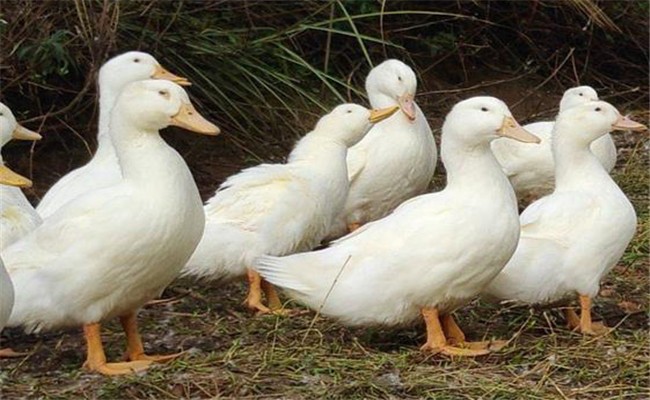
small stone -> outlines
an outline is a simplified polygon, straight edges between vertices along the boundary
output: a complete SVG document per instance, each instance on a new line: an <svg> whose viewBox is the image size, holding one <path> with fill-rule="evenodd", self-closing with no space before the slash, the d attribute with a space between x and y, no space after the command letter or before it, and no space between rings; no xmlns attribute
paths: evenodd
<svg viewBox="0 0 650 400"><path fill-rule="evenodd" d="M379 376L376 379L377 384L389 387L393 389L398 389L398 390L403 388L403 384L400 377L398 372L394 371L392 372L386 373Z"/></svg>

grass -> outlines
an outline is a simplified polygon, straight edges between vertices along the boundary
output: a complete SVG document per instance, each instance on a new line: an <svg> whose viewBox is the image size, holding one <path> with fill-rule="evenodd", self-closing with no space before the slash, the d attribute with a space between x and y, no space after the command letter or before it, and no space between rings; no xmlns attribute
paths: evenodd
<svg viewBox="0 0 650 400"><path fill-rule="evenodd" d="M510 338L512 342L500 352L478 359L460 359L424 354L418 350L424 339L424 326L399 329L350 329L324 318L318 318L313 325L314 313L293 317L251 317L241 304L244 294L243 284L218 287L186 281L175 282L163 295L172 302L146 307L140 314L141 329L147 350L153 353L169 353L184 349L187 354L169 364L157 366L138 376L110 378L89 374L80 369L85 354L81 332L52 333L41 336L26 336L15 330L7 332L5 344L30 354L24 359L0 360L0 392L4 398L31 398L54 399L77 398L118 399L145 398L168 399L195 398L323 398L550 399L637 399L650 397L648 373L650 357L647 313L650 300L648 249L648 178L647 137L631 134L616 135L620 153L619 162L613 175L632 200L639 215L639 231L619 264L605 279L593 312L615 330L603 338L583 337L566 329L560 311L556 309L505 308L475 301L456 314L469 339ZM118 359L124 349L123 334L114 321L105 326L104 337L109 359Z"/></svg>
<svg viewBox="0 0 650 400"><path fill-rule="evenodd" d="M2 71L3 97L33 129L40 125L46 136L26 159L25 144L11 144L2 154L12 167L34 179L35 187L27 195L37 200L60 175L86 161L94 140L93 73L110 54L134 48L152 52L171 70L193 79L192 100L224 129L224 136L215 140L167 132L164 137L187 159L204 198L210 195L223 178L258 160L278 160L325 108L344 100L363 101L362 80L370 65L392 55L415 65L420 82L418 99L438 139L442 118L454 103L466 97L487 93L505 99L521 122L552 117L561 88L579 83L591 85L623 111L647 110L647 3L574 1L569 5L539 0L533 8L526 2L437 2L434 11L430 2L308 1L297 3L261 2L155 2L45 1L7 1L0 18L1 50L6 57ZM81 371L84 355L82 336L76 331L29 336L15 330L3 331L3 343L30 354L23 359L0 359L0 394L1 398L96 399L257 398L630 399L650 398L648 313L650 304L648 187L649 180L648 138L622 133L615 138L621 154L613 176L633 202L639 217L638 232L618 266L604 279L594 313L616 329L604 338L585 338L566 329L559 310L498 307L476 301L458 311L458 320L470 338L513 338L501 352L477 359L454 359L419 352L424 336L423 325L400 329L348 329L331 320L308 314L291 318L251 317L241 304L245 292L241 283L219 288L187 281L174 282L162 297L176 300L143 309L139 316L146 348L154 354L187 350L187 355L135 377L108 378ZM119 358L125 346L121 331L115 320L105 326L104 339L110 360ZM439 164L435 179L437 189L444 183L444 169ZM648 122L646 111L636 116Z"/></svg>

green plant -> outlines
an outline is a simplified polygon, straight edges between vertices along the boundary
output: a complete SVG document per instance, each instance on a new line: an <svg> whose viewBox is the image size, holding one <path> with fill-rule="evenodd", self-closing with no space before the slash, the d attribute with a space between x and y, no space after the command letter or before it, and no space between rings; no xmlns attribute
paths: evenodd
<svg viewBox="0 0 650 400"><path fill-rule="evenodd" d="M48 37L41 41L32 41L23 44L18 48L17 55L19 60L26 63L33 69L36 79L44 80L51 75L65 76L69 73L71 68L75 70L76 66L68 50L67 46L74 36L70 31L62 29L54 32Z"/></svg>

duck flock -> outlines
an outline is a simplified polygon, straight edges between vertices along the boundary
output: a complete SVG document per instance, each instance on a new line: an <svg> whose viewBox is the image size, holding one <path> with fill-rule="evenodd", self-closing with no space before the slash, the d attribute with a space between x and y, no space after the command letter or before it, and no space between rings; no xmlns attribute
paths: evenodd
<svg viewBox="0 0 650 400"><path fill-rule="evenodd" d="M228 178L204 205L184 159L160 137L159 130L171 125L202 134L217 135L221 130L198 113L183 87L191 82L164 69L150 54L129 51L106 62L99 72L100 108L97 151L90 162L59 179L34 209L19 189L32 183L4 166L0 166L1 200L0 327L20 327L29 333L82 327L86 340L86 370L108 375L131 374L180 355L146 355L138 330L136 313L181 275L219 283L245 278L249 284L245 305L256 314L289 314L275 288L310 308L349 325L406 325L424 319L427 333L422 350L454 356L481 356L505 346L503 341L469 342L452 314L479 295L486 300L557 305L579 298L580 312L565 308L568 326L584 334L599 335L609 331L602 323L592 321L590 310L601 280L622 256L636 229L636 214L629 200L609 175L617 158L611 130L644 131L648 128L623 115L587 85L565 91L556 120L520 126L504 102L488 95L461 100L449 111L442 126L440 155L448 178L443 191L427 193L437 164L437 149L429 123L415 101L417 82L414 70L399 60L387 60L370 71L365 82L371 109L357 104L339 104L296 143L285 164L259 164ZM107 362L101 339L101 323L119 317L127 339L126 362ZM1 146L11 139L38 140L40 135L19 125L7 105L0 104ZM516 197L535 199L520 215ZM8 347L0 356L21 356Z"/></svg>

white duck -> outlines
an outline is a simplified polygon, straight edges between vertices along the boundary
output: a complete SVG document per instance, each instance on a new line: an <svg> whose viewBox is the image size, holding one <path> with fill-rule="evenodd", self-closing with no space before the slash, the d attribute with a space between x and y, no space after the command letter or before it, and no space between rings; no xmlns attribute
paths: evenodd
<svg viewBox="0 0 650 400"><path fill-rule="evenodd" d="M0 333L4 329L10 316L14 302L14 290L11 279L7 272L2 259L0 259ZM0 348L0 357L11 357L20 354L9 348ZM4 185L11 185L12 181L5 180L4 176L0 176L0 182Z"/></svg>
<svg viewBox="0 0 650 400"><path fill-rule="evenodd" d="M298 142L285 164L264 164L249 168L227 179L205 206L206 226L204 236L182 274L209 279L226 280L247 275L250 285L246 305L258 313L266 313L280 310L282 305L272 286L262 281L256 272L249 269L254 259L263 254L282 255L309 250L318 245L330 230L335 217L342 209L349 186L347 176L346 155L349 147L355 144L368 132L373 122L378 122L392 115L399 107L371 111L356 104L344 104L338 106L330 113L319 120L315 128ZM265 292L269 307L262 304L261 291Z"/></svg>
<svg viewBox="0 0 650 400"><path fill-rule="evenodd" d="M30 332L83 325L87 347L86 369L106 374L123 374L146 368L151 362L170 358L145 355L136 324L136 313L141 306L158 295L176 277L191 255L200 240L204 227L204 217L201 199L191 174L182 157L161 138L158 131L169 125L175 125L204 134L218 134L218 128L201 117L191 104L185 92L173 82L145 80L128 85L117 100L111 116L110 132L124 177L118 184L89 192L69 202L24 238L3 251L2 256L15 287L16 299L8 326L22 326ZM114 317L119 317L126 333L128 363L107 363L100 337L100 324Z"/></svg>
<svg viewBox="0 0 650 400"><path fill-rule="evenodd" d="M115 184L122 180L118 161L110 138L109 131L110 112L118 96L124 87L132 82L148 79L159 79L173 81L181 85L189 85L188 81L169 72L160 65L155 58L146 53L132 51L117 56L106 62L99 71L99 116L97 142L98 146L95 154L87 164L70 172L57 181L48 191L41 200L36 209L42 218L47 218L69 201L87 192Z"/></svg>
<svg viewBox="0 0 650 400"><path fill-rule="evenodd" d="M381 108L399 106L403 111L374 126L368 134L356 145L349 150L347 159L350 188L345 206L335 227L329 236L334 238L356 229L363 224L386 216L404 201L412 197L426 192L433 177L437 160L437 151L432 132L424 115L414 100L417 86L417 79L412 69L401 61L391 59L382 63L370 71L366 80L366 89L370 103L373 108Z"/></svg>
<svg viewBox="0 0 650 400"><path fill-rule="evenodd" d="M365 226L335 242L331 247L318 251L282 257L262 256L255 262L254 267L269 282L289 290L290 295L325 314L352 325L373 324L397 325L412 322L422 314L427 325L427 342L421 349L456 355L480 355L488 353L488 343L464 344L465 348L453 347L451 340L464 343L464 335L455 323L451 313L480 293L484 286L499 273L515 250L519 235L517 202L510 184L490 150L489 142L501 135L525 142L536 142L537 138L523 130L516 122L504 102L492 97L476 97L457 103L447 116L442 129L441 157L446 168L448 181L446 188L439 192L419 196L404 203L388 216Z"/></svg>
<svg viewBox="0 0 650 400"><path fill-rule="evenodd" d="M551 149L552 133L554 121L542 121L523 126L527 130L541 138L541 143L535 146L518 143L506 140L495 140L492 144L492 149L497 159L512 183L518 197L536 199L553 191L554 181L554 161ZM612 170L616 163L617 151L611 135L607 134L592 143L591 150L608 172ZM560 113L575 106L598 100L598 96L595 90L587 85L569 89L565 92L561 100L559 108Z"/></svg>
<svg viewBox="0 0 650 400"><path fill-rule="evenodd" d="M567 319L571 328L575 328L586 334L598 334L605 331L604 325L592 323L590 311L591 301L598 293L600 281L619 260L634 234L636 226L636 216L633 206L599 161L590 150L590 144L612 130L646 130L645 126L620 115L616 109L606 102L596 101L577 106L560 113L553 132L553 154L556 160L554 193L531 204L521 215L521 238L516 252L505 268L490 284L484 292L487 297L512 300L535 304L551 303L579 295L582 312L580 319L571 308L566 311Z"/></svg>
<svg viewBox="0 0 650 400"><path fill-rule="evenodd" d="M32 186L30 180L15 173L5 166L0 153L0 250L40 224L40 219L19 188ZM40 140L40 135L23 127L16 122L15 118L8 107L0 102L0 148L12 138L27 140ZM0 333L8 321L14 302L14 292L12 282L0 258ZM0 357L9 357L23 355L10 349L0 349Z"/></svg>
<svg viewBox="0 0 650 400"><path fill-rule="evenodd" d="M32 230L41 223L41 219L20 189L19 187L29 187L32 183L27 179L14 173L3 165L2 157L0 153L0 177L5 184L0 185L0 251ZM0 102L0 149L13 138L24 140L37 140L42 139L40 135L19 125L10 109Z"/></svg>

